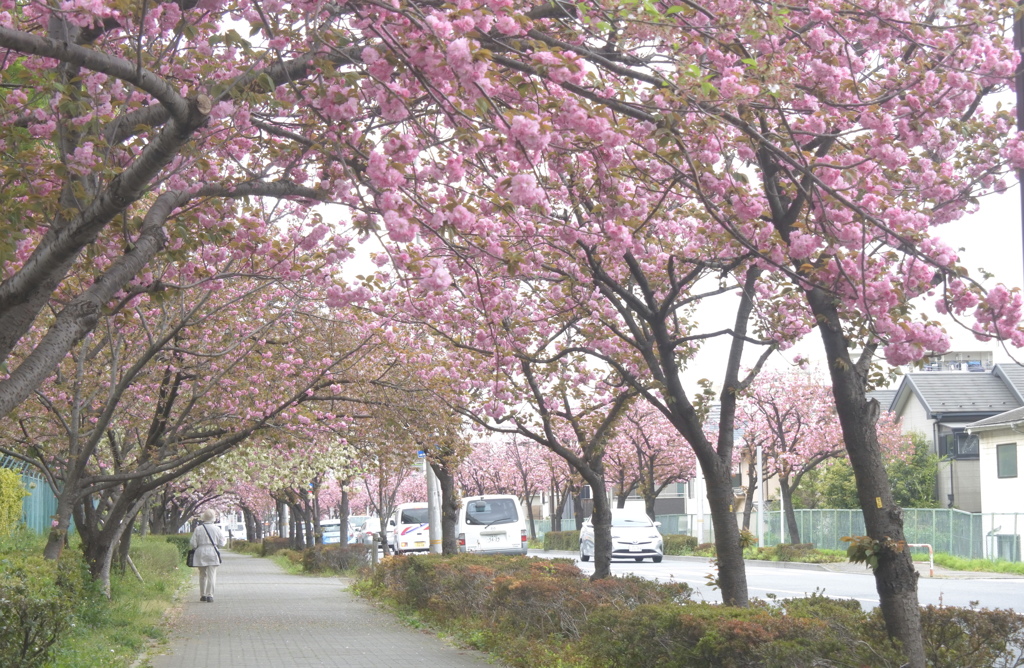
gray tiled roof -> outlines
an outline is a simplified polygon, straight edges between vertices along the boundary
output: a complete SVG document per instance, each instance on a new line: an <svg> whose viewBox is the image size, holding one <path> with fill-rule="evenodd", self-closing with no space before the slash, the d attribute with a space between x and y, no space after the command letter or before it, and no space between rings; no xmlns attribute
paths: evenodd
<svg viewBox="0 0 1024 668"><path fill-rule="evenodd" d="M1002 378L993 373L960 373L926 372L905 375L904 385L899 390L900 394L909 389L918 397L930 414L969 413L1001 413L1021 406L1022 402Z"/></svg>
<svg viewBox="0 0 1024 668"><path fill-rule="evenodd" d="M889 411L897 394L897 389L882 389L880 390L874 390L867 393L868 399L873 398L877 400L882 411Z"/></svg>
<svg viewBox="0 0 1024 668"><path fill-rule="evenodd" d="M1021 404L1024 404L1024 366L1016 364L998 364L993 369L993 375L1003 378L1012 391L1017 397Z"/></svg>
<svg viewBox="0 0 1024 668"><path fill-rule="evenodd" d="M1006 412L971 423L969 427L977 427L994 426L1004 424L1010 424L1024 420L1024 407L1020 407Z"/></svg>

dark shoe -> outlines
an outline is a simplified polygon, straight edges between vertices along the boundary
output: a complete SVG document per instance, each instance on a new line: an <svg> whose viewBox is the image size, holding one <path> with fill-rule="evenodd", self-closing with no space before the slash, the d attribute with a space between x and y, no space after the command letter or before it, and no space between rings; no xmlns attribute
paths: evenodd
<svg viewBox="0 0 1024 668"><path fill-rule="evenodd" d="M213 598L214 597L210 596L206 598L206 601L211 603L213 602Z"/></svg>
<svg viewBox="0 0 1024 668"><path fill-rule="evenodd" d="M200 601L202 602L206 602L208 599L209 598L205 596L201 596Z"/></svg>

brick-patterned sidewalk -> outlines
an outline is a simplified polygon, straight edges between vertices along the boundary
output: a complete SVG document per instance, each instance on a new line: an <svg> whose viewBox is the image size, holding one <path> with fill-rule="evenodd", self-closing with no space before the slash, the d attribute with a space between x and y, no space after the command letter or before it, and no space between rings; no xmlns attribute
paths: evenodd
<svg viewBox="0 0 1024 668"><path fill-rule="evenodd" d="M198 576L174 620L169 644L155 648L147 659L151 668L300 668L324 666L354 668L393 668L397 666L432 666L456 668L478 668L493 666L482 653L455 648L433 634L409 628L368 602L348 592L340 579L331 577L310 577L286 574L271 560L224 552L213 603L199 602Z"/></svg>

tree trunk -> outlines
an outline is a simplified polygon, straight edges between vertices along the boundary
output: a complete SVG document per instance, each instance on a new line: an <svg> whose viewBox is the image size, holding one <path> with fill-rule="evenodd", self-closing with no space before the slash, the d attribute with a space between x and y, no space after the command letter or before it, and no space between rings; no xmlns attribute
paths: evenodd
<svg viewBox="0 0 1024 668"><path fill-rule="evenodd" d="M570 490L567 485L563 490L553 490L552 499L558 498L555 510L552 515L551 523L551 531L563 531L562 521L566 504L569 498Z"/></svg>
<svg viewBox="0 0 1024 668"><path fill-rule="evenodd" d="M645 495L644 499L645 505L645 512L649 518L654 522L656 518L655 501L656 503L656 495Z"/></svg>
<svg viewBox="0 0 1024 668"><path fill-rule="evenodd" d="M704 467L705 485L715 533L716 557L718 573L718 584L725 605L744 607L748 604L748 593L740 534L735 515L732 509L734 498L730 470L727 465L715 465L713 470Z"/></svg>
<svg viewBox="0 0 1024 668"><path fill-rule="evenodd" d="M67 540L71 524L72 508L69 498L70 494L62 494L57 497L57 506L54 523L49 532L43 555L46 560L59 560Z"/></svg>
<svg viewBox="0 0 1024 668"><path fill-rule="evenodd" d="M536 521L534 515L532 501L534 495L528 488L524 488L525 498L525 503L531 540L536 540Z"/></svg>
<svg viewBox="0 0 1024 668"><path fill-rule="evenodd" d="M591 473L592 480L588 478L592 489L594 509L591 516L594 534L594 554L595 570L590 580L596 580L609 577L612 552L611 533L611 510L604 486L604 482L600 475Z"/></svg>
<svg viewBox="0 0 1024 668"><path fill-rule="evenodd" d="M341 485L341 495L338 506L338 511L340 522L339 526L341 531L340 540L342 544L348 544L348 528L350 513L350 499L349 494L344 485Z"/></svg>
<svg viewBox="0 0 1024 668"><path fill-rule="evenodd" d="M801 542L798 524L792 502L792 494L793 488L790 486L788 477L784 477L780 474L779 480L781 497L784 505L784 512L785 516L784 520L787 524L787 529L789 533L789 542L792 544L798 544Z"/></svg>
<svg viewBox="0 0 1024 668"><path fill-rule="evenodd" d="M757 470L757 466L756 461L750 461L747 468L748 474L748 482L744 507L742 525L743 530L749 531L750 524L754 502L754 498L758 483Z"/></svg>
<svg viewBox="0 0 1024 668"><path fill-rule="evenodd" d="M277 529L279 537L289 537L290 519L287 504L281 499L275 499L277 510L278 525Z"/></svg>
<svg viewBox="0 0 1024 668"><path fill-rule="evenodd" d="M882 612L888 634L901 642L912 668L924 668L926 662L923 644L917 588L918 575L905 544L902 509L895 504L878 441L876 426L879 409L877 401L867 399L865 373L869 359L863 358L864 368L853 364L837 311L823 291L816 289L808 293L808 301L819 324L818 328L825 346L839 420L856 481L858 494L868 536L880 550L874 574Z"/></svg>
<svg viewBox="0 0 1024 668"><path fill-rule="evenodd" d="M131 546L133 525L136 523L134 518L126 522L127 526L125 530L122 534L117 547L117 568L119 573L123 575L126 570Z"/></svg>

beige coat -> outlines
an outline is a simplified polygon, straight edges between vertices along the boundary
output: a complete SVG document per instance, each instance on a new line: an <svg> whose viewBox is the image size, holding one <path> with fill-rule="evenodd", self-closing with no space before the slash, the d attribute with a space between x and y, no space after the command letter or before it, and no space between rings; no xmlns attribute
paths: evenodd
<svg viewBox="0 0 1024 668"><path fill-rule="evenodd" d="M190 540L190 547L196 549L194 557L194 566L198 567L219 565L220 561L214 545L222 547L225 545L225 540L220 528L214 525L200 522L194 531Z"/></svg>

